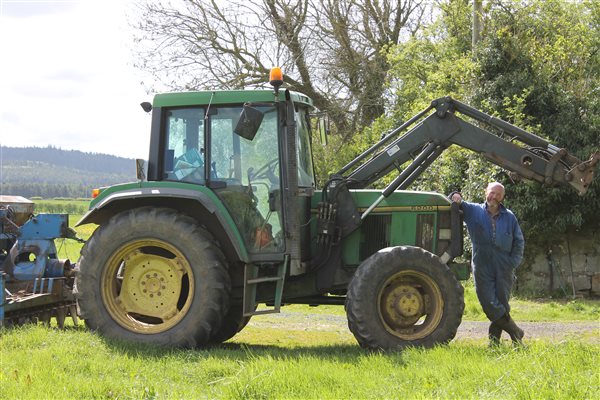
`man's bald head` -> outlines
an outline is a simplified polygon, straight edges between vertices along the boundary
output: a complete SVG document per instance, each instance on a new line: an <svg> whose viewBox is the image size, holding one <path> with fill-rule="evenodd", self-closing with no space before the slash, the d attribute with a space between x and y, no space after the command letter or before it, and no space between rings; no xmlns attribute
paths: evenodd
<svg viewBox="0 0 600 400"><path fill-rule="evenodd" d="M493 208L497 208L499 204L503 201L505 195L505 191L504 187L501 183L497 182L492 182L487 185L485 195L487 204Z"/></svg>

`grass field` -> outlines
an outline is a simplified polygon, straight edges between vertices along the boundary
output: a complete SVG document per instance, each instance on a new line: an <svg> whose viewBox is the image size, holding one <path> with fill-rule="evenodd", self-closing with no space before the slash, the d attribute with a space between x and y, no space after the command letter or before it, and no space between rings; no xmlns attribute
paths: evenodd
<svg viewBox="0 0 600 400"><path fill-rule="evenodd" d="M507 343L496 349L488 349L485 337L466 337L429 350L413 349L392 353L369 352L359 348L349 330L342 325L321 326L314 320L340 319L344 314L343 307L323 306L314 308L296 305L285 307L283 314L254 317L242 332L223 345L206 349L177 350L127 344L105 339L81 326L59 330L55 327L31 326L0 330L0 399L212 399L372 399L391 398L416 399L600 399L600 341L576 335L565 340L529 339L525 348L514 348ZM597 323L600 336L600 302L580 300L545 300L515 299L513 314L518 321L590 321ZM484 320L471 283L467 282L465 290L465 320ZM79 245L72 241L59 244L62 253L74 260L78 257ZM78 228L79 236L87 238L95 227Z"/></svg>
<svg viewBox="0 0 600 400"><path fill-rule="evenodd" d="M319 331L287 327L283 324L268 329L249 326L232 341L221 346L200 350L173 350L125 344L107 340L82 328L70 328L63 331L34 326L0 332L1 367L0 372L0 399L78 398L133 399L202 399L206 398L253 399L293 398L298 399L392 398L549 399L592 399L600 397L598 364L600 353L599 346L573 340L556 342L542 341L530 342L524 350L503 346L495 350L488 349L482 338L454 341L449 345L427 350L411 349L396 353L367 352L358 347L348 332Z"/></svg>

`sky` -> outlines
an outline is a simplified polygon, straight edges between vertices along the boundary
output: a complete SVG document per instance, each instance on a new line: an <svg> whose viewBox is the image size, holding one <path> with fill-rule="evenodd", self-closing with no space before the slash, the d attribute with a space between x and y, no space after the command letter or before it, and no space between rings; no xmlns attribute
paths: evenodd
<svg viewBox="0 0 600 400"><path fill-rule="evenodd" d="M131 0L0 0L0 146L20 147L31 146L45 147L49 145L64 149L109 154L126 157L148 159L150 116L139 106L142 101L152 101L152 94L148 94L141 83L144 75L133 67L133 35L128 20L134 10Z"/></svg>

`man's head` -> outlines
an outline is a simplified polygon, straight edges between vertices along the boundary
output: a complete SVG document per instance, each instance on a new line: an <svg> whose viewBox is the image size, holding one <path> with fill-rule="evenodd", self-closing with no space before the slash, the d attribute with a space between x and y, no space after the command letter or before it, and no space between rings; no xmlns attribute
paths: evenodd
<svg viewBox="0 0 600 400"><path fill-rule="evenodd" d="M488 184L485 192L486 202L489 206L494 208L498 207L503 200L505 195L505 191L504 187L501 183L497 182L492 182Z"/></svg>

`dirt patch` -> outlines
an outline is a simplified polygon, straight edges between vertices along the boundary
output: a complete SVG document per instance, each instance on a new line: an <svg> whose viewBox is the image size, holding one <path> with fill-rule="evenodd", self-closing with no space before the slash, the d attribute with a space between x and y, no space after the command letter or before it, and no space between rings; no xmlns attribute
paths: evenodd
<svg viewBox="0 0 600 400"><path fill-rule="evenodd" d="M279 314L253 318L248 325L261 328L313 331L349 332L346 317L342 315L320 314L310 314L295 312L283 311ZM587 321L581 322L523 322L517 321L518 325L526 332L525 340L544 339L554 341L559 341L571 338L575 338L600 345L600 322ZM487 338L488 322L480 321L463 321L459 327L455 340L476 339ZM508 335L504 332L503 339L509 339Z"/></svg>
<svg viewBox="0 0 600 400"><path fill-rule="evenodd" d="M555 341L559 341L571 338L580 338L590 342L600 344L600 322L521 322L517 321L518 325L525 331L525 340L532 339L545 339ZM456 340L481 337L486 338L489 325L489 322L473 321L462 321L456 336ZM507 334L503 332L503 338L509 339Z"/></svg>

